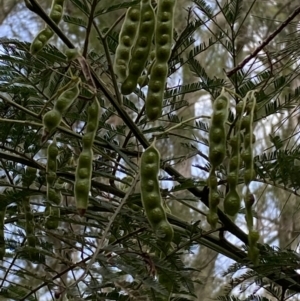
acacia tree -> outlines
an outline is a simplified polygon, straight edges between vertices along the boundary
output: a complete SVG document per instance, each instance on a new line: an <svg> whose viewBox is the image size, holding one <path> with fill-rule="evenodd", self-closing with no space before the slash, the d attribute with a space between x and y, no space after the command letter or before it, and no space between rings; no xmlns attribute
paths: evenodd
<svg viewBox="0 0 300 301"><path fill-rule="evenodd" d="M297 211L297 191L300 181L297 108L299 101L298 73L299 41L296 22L300 9L288 3L283 7L289 11L281 23L266 24L263 40L245 49L247 31L251 31L251 24L256 20L253 11L263 14L271 6L255 1L206 1L194 0L186 9L185 22L175 22L171 56L168 62L168 82L165 88L162 115L155 123L148 120L144 111L148 85L138 86L130 96L123 96L112 66L125 11L141 1L115 2L93 0L79 1L66 1L62 24L56 24L40 6L36 0L26 0L26 8L40 18L53 31L58 42L56 46L50 42L33 56L30 42L1 38L0 95L1 246L2 266L0 297L12 300L134 300L202 300L198 278L207 261L201 259L202 267L187 262L187 255L199 247L205 247L232 260L234 264L228 268L226 282L222 282L221 300L297 299L300 288L297 271L299 255L288 247L296 237L291 224L288 239L280 239L280 248L260 240L258 244L259 258L255 264L248 256L249 242L244 220L246 212L243 204L234 219L224 213L222 201L227 191L228 158L217 168L218 190L221 202L217 211L218 219L217 227L213 229L206 223L209 201L207 179L211 166L208 155L209 151L210 110L207 114L208 99L214 101L225 87L230 103L226 125L227 143L236 131L236 106L250 91L255 91L256 107L254 118L255 146L257 153L254 166L256 175L252 182L251 191L258 201L252 208L253 215L257 217L256 226L263 238L268 216L270 222L280 215L283 203L289 204L290 196L295 198L288 212ZM155 139L161 155L159 180L164 209L175 236L167 250L148 222L141 200L140 179L141 155ZM88 128L88 111L93 93L97 96L101 109L93 150L93 166L88 208L84 216L78 216L74 187L79 156L83 147L83 135ZM81 78L80 92L69 109L63 115L59 127L45 135L43 116L53 109L64 89L75 79ZM58 147L57 166L49 169L49 161L53 160L46 150L52 142ZM47 192L50 171L55 173L53 188L60 200L54 203ZM202 115L187 116L181 112L189 108L195 101ZM238 190L243 195L245 165L240 165ZM77 28L84 38L75 38L61 29L67 23L70 30ZM71 59L65 54L67 49L79 49L78 55ZM182 175L180 167L188 162L192 177L188 172ZM272 5L272 11L277 17L283 8ZM231 296L235 286L243 290L239 296ZM269 208L279 213L272 218ZM209 61L213 54L215 71ZM210 297L216 297L216 291L211 290ZM149 56L148 69L153 64ZM177 5L177 16L182 7ZM193 217L187 220L187 212Z"/></svg>

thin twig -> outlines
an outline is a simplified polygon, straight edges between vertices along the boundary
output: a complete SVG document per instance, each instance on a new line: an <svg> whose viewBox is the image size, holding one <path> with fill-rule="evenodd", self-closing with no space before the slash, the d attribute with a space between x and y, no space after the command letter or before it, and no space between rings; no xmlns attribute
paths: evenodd
<svg viewBox="0 0 300 301"><path fill-rule="evenodd" d="M225 74L229 77L233 76L236 72L240 70L252 59L257 56L260 51L266 46L293 20L300 12L300 5L299 7L295 9L293 13L272 33L259 45L256 49L239 64L234 68Z"/></svg>
<svg viewBox="0 0 300 301"><path fill-rule="evenodd" d="M42 8L37 1L38 0L28 0L33 9L30 9L42 18L46 23L58 36L66 45L69 48L74 49L75 47L74 45L61 30L57 25L47 14Z"/></svg>
<svg viewBox="0 0 300 301"><path fill-rule="evenodd" d="M283 185L278 184L271 182L268 181L263 179L257 179L253 180L253 181L261 183L275 187L282 189L296 196L300 196L300 194L296 191L288 188Z"/></svg>
<svg viewBox="0 0 300 301"><path fill-rule="evenodd" d="M36 123L32 121L24 120L9 119L5 118L0 118L0 122L3 122L16 124L20 124L32 126L43 127L43 124L39 123Z"/></svg>
<svg viewBox="0 0 300 301"><path fill-rule="evenodd" d="M125 17L126 13L125 13L121 15L113 24L103 36L103 39L106 39L107 37L117 24Z"/></svg>
<svg viewBox="0 0 300 301"><path fill-rule="evenodd" d="M126 194L116 210L115 211L107 225L105 229L101 239L96 250L95 251L91 259L88 263L82 274L71 286L77 285L80 281L82 281L91 268L95 261L96 261L97 257L104 245L105 240L112 224L130 195L135 188L137 182L139 178L139 172L134 179L134 180L131 186L128 190Z"/></svg>
<svg viewBox="0 0 300 301"><path fill-rule="evenodd" d="M115 74L113 68L113 63L110 54L109 49L106 38L104 38L97 25L95 21L93 21L93 24L97 33L98 34L104 49L105 54L107 61L109 70L111 77L111 78L115 92L116 97L119 104L122 105L122 97L119 91L119 89Z"/></svg>
<svg viewBox="0 0 300 301"><path fill-rule="evenodd" d="M208 232L203 232L199 233L192 237L191 238L191 239L184 243L179 246L166 256L166 258L170 258L171 257L175 254L180 250L190 245L191 243L192 242L204 237L210 234L215 233L223 229L223 227L219 227L219 228L212 230L206 231Z"/></svg>
<svg viewBox="0 0 300 301"><path fill-rule="evenodd" d="M123 157L119 154L117 159L116 160L113 172L112 171L112 176L115 176L116 172L117 172L118 168L120 165L120 161L122 158ZM128 134L127 134L123 143L122 148L126 148L129 141L132 136L132 132L133 131L129 130ZM135 120L135 123L138 124L138 123L142 117L144 113L145 107L145 105L144 105L138 115ZM110 179L109 183L111 184L109 185L115 186L114 179Z"/></svg>
<svg viewBox="0 0 300 301"><path fill-rule="evenodd" d="M68 267L64 270L57 274L58 275L53 276L51 280L53 281L59 278L66 273L73 270L78 267L82 267L84 268L83 264L92 258L91 254L90 256L88 256L84 259L76 263L75 263ZM111 245L115 245L118 243L120 243L128 238L133 236L140 232L145 230L145 228L140 228L120 238L112 243ZM33 289L25 296L21 299L18 301L24 301L30 296L38 291L49 283L50 282L47 281L43 282L39 285Z"/></svg>
<svg viewBox="0 0 300 301"><path fill-rule="evenodd" d="M88 49L89 39L93 22L94 18L94 14L96 7L99 1L95 0L92 2L91 9L89 16L88 24L86 30L86 35L85 39L84 44L82 55L85 59L86 58ZM87 1L84 2L87 4Z"/></svg>

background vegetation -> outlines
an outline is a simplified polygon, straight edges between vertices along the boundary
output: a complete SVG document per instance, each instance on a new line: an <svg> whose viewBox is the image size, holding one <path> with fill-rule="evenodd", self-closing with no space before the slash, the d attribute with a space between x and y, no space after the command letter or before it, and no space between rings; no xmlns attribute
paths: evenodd
<svg viewBox="0 0 300 301"><path fill-rule="evenodd" d="M299 257L298 251L300 224L299 208L300 166L299 131L300 8L297 0L252 1L234 0L177 0L172 56L169 62L169 78L164 97L163 115L158 121L149 123L145 117L144 106L146 87L125 98L121 96L111 66L118 40L118 35L126 9L139 1L103 0L66 0L63 21L54 30L56 34L45 49L34 57L29 52L30 43L47 20L27 9L23 0L2 0L0 12L0 160L1 212L5 213L4 220L5 255L0 268L0 300L168 300L166 287L157 281L157 273L164 274L174 285L170 300L260 300L298 300L300 296ZM256 135L255 152L256 179L252 182L251 189L256 199L254 209L255 225L260 234L260 264L254 267L247 257L248 243L244 209L233 219L224 214L220 204L218 229L212 231L206 221L207 203L206 180L209 168L208 153L208 130L210 125L211 101L219 95L223 86L243 96L250 90L258 90L254 131ZM87 95L84 89L64 118L56 134L59 147L58 176L62 183L60 190L63 195L63 202L60 207L59 227L55 230L46 230L44 212L47 205L45 171L47 142L41 143L43 111L53 108L53 96L63 83L68 81L68 70L84 72L78 61L68 62L64 53L66 48L79 48L92 72L102 109L94 150L93 175L89 209L84 217L78 217L73 196L74 173L81 148L81 139L87 117L86 113ZM168 219L174 228L175 236L171 252L161 255L159 245L141 207L138 170L141 153L151 142L155 134L162 161L160 176L163 199L169 211ZM22 205L29 198L34 220L34 233L39 243L33 250L27 244L25 216ZM37 168L36 176L31 187L21 184L27 166ZM226 165L218 170L220 195L224 196L226 185ZM232 94L229 122L233 121L236 97ZM45 12L49 12L51 1L38 1ZM239 188L241 194L243 187L242 177ZM117 101L123 98L123 107Z"/></svg>

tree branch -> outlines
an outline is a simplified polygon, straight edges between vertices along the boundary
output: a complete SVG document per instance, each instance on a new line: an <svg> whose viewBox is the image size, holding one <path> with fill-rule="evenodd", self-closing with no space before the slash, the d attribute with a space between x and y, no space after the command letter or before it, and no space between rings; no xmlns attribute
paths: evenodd
<svg viewBox="0 0 300 301"><path fill-rule="evenodd" d="M226 73L227 77L229 77L229 78L234 75L237 71L241 70L249 61L257 56L259 52L273 40L289 23L300 13L300 5L299 7L295 9L293 13L272 33L254 50L252 54L251 54L247 57L239 64L234 68Z"/></svg>

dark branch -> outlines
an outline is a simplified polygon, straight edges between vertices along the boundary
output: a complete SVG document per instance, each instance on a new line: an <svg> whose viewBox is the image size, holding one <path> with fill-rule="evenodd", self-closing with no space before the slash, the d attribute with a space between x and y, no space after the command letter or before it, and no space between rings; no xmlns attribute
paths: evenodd
<svg viewBox="0 0 300 301"><path fill-rule="evenodd" d="M233 76L236 72L242 69L249 61L257 56L259 52L273 40L289 23L300 13L300 5L299 7L295 9L293 13L272 33L254 50L252 54L251 54L247 57L239 64L234 68L225 74L229 77Z"/></svg>

